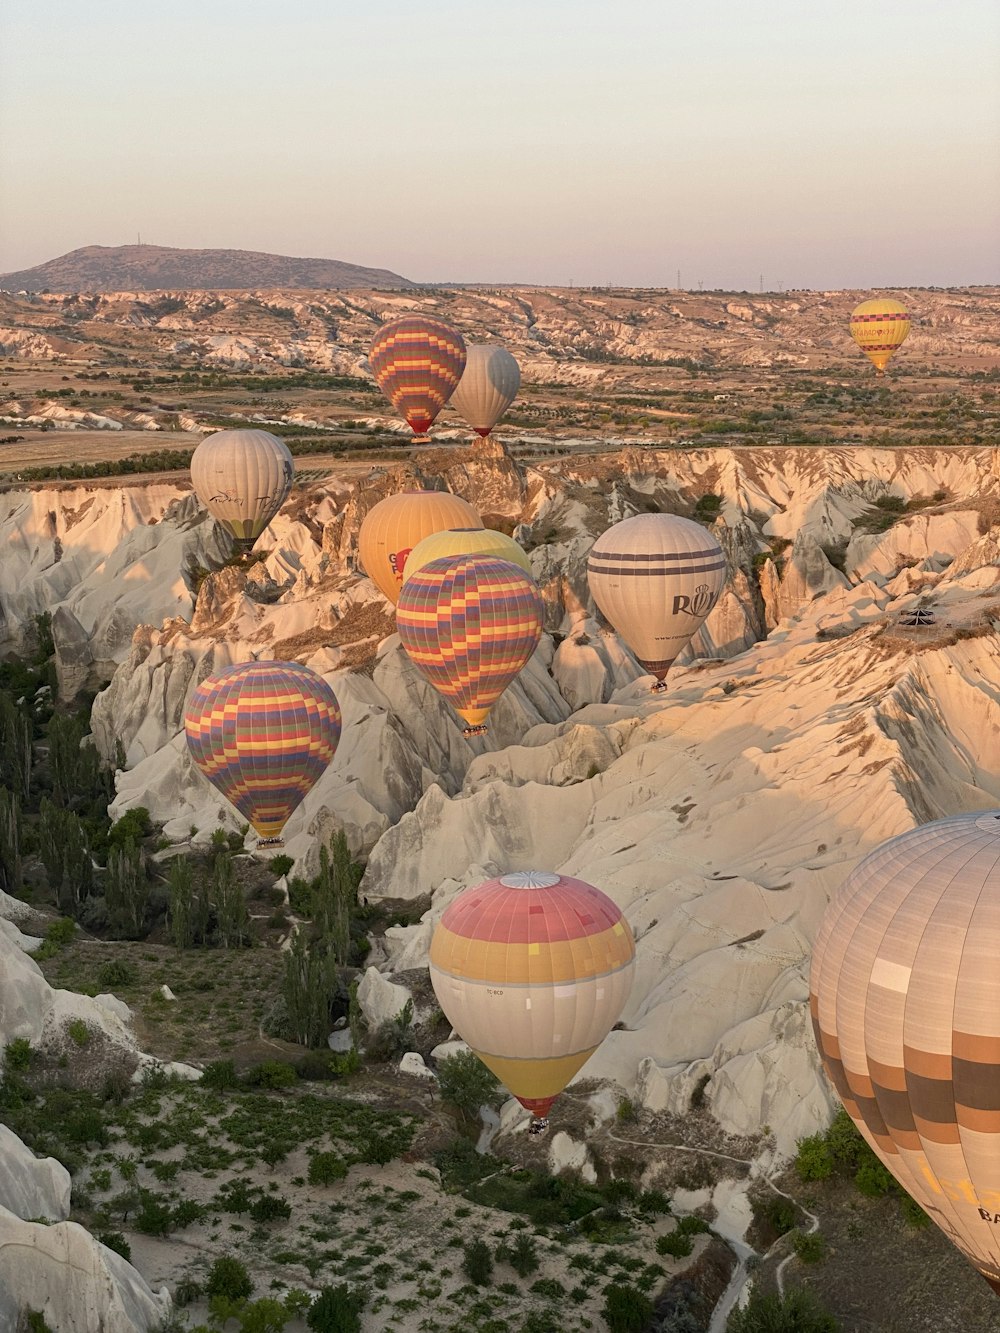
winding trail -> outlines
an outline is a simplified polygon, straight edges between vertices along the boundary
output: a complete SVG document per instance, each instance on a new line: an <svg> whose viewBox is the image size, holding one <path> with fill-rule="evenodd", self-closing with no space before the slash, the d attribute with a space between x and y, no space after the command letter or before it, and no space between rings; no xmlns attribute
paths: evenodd
<svg viewBox="0 0 1000 1333"><path fill-rule="evenodd" d="M770 1257L784 1238L780 1235L762 1256L743 1241L732 1237L723 1237L737 1256L738 1262L729 1284L714 1310L708 1333L724 1333L729 1314L740 1304L749 1282L749 1262L754 1258L764 1261ZM608 1136L612 1141L628 1146L648 1148L653 1147L706 1156L746 1166L752 1174L756 1165L754 1161L718 1151L677 1143L664 1143L626 1138L610 1130ZM777 1185L771 1177L758 1169L754 1178L761 1180L777 1195L789 1201L810 1220L804 1234L812 1235L819 1229L819 1218ZM784 1278L785 1269L795 1256L793 1250L783 1258L777 1268L775 1276L779 1294L783 1297L785 1293Z"/></svg>

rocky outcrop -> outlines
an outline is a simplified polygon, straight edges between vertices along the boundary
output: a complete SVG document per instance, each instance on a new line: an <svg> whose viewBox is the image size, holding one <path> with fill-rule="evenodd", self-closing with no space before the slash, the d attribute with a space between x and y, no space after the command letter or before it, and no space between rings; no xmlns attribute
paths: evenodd
<svg viewBox="0 0 1000 1333"><path fill-rule="evenodd" d="M63 1333L152 1333L170 1313L171 1301L166 1289L156 1295L134 1267L114 1251L101 1244L80 1225L66 1221L50 1225L26 1221L0 1205L0 1328L17 1329L19 1315L26 1310L40 1312L48 1327Z"/></svg>

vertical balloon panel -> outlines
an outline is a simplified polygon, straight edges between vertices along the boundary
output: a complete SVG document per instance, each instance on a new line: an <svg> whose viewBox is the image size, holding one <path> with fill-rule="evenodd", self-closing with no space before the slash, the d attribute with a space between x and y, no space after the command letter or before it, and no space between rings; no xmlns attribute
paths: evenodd
<svg viewBox="0 0 1000 1333"><path fill-rule="evenodd" d="M858 864L828 908L814 946L809 1000L822 1061L849 1114L884 1164L996 1289L1000 1290L1000 978L995 963L1000 942L1000 811L956 816L914 829L885 844Z"/></svg>

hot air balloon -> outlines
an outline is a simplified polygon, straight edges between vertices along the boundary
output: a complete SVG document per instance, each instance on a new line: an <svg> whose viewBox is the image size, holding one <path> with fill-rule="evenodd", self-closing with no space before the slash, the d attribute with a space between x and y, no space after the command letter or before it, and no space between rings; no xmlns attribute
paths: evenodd
<svg viewBox="0 0 1000 1333"><path fill-rule="evenodd" d="M827 908L813 951L809 994L814 1030L823 1064L852 1120L883 1163L1000 1295L1000 968L1000 810L944 818L894 837L866 857L846 880Z"/></svg>
<svg viewBox="0 0 1000 1333"><path fill-rule="evenodd" d="M397 603L405 565L412 549L427 536L444 529L482 527L480 516L468 502L448 492L403 491L389 496L374 505L362 522L358 537L358 553L361 566L389 601Z"/></svg>
<svg viewBox="0 0 1000 1333"><path fill-rule="evenodd" d="M553 873L533 871L504 875L463 891L448 906L435 929L430 948L430 976L441 1010L470 1047L536 1119L534 1129L543 1128L553 1101L589 1059L619 1018L632 988L635 952L633 934L616 904L600 890L581 880Z"/></svg>
<svg viewBox="0 0 1000 1333"><path fill-rule="evenodd" d="M368 360L377 383L398 413L406 420L415 434L417 443L427 443L429 428L458 385L466 363L466 346L460 334L444 322L424 315L411 315L383 325L372 340Z"/></svg>
<svg viewBox="0 0 1000 1333"><path fill-rule="evenodd" d="M485 438L514 401L520 386L520 372L517 361L507 349L498 345L469 344L467 348L467 362L460 381L451 398L451 404L477 433Z"/></svg>
<svg viewBox="0 0 1000 1333"><path fill-rule="evenodd" d="M404 582L397 606L397 626L403 646L413 663L439 692L450 701L466 724L463 734L469 737L487 732L485 721L491 707L532 656L542 634L543 604L535 582L516 564L489 556L467 555L436 559Z"/></svg>
<svg viewBox="0 0 1000 1333"><path fill-rule="evenodd" d="M279 845L283 826L333 758L341 734L341 713L335 694L323 678L310 668L289 662L255 661L232 666L205 680L192 695L184 716L187 742L196 766L254 827L262 845Z"/></svg>
<svg viewBox="0 0 1000 1333"><path fill-rule="evenodd" d="M216 520L231 533L242 551L249 551L283 504L291 488L294 472L292 455L281 440L265 430L240 429L220 431L208 436L198 445L191 459L191 478L197 497Z"/></svg>
<svg viewBox="0 0 1000 1333"><path fill-rule="evenodd" d="M884 376L887 363L902 344L910 332L911 322L905 306L892 298L876 298L864 302L856 307L850 318L850 333L858 345L875 366L878 377Z"/></svg>
<svg viewBox="0 0 1000 1333"><path fill-rule="evenodd" d="M520 567L530 576L532 572L530 557L518 543L504 534L490 529L480 528L452 529L435 533L421 540L408 555L403 574L403 582L434 560L450 556L469 554L487 555L510 561Z"/></svg>
<svg viewBox="0 0 1000 1333"><path fill-rule="evenodd" d="M619 522L602 534L592 548L588 562L588 581L595 603L648 672L656 677L655 691L665 689L664 679L671 664L703 624L722 591L726 575L726 558L716 538L702 525L672 514L643 514Z"/></svg>

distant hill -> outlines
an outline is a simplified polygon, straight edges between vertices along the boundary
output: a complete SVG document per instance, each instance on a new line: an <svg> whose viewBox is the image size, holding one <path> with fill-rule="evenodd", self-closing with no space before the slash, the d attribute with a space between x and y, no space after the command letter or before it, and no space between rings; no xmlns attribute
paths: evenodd
<svg viewBox="0 0 1000 1333"><path fill-rule="evenodd" d="M184 249L142 244L111 247L87 246L26 270L0 274L0 288L11 291L87 292L282 288L286 289L411 288L417 284L388 270L371 268L335 260L292 257L240 250L216 249Z"/></svg>

